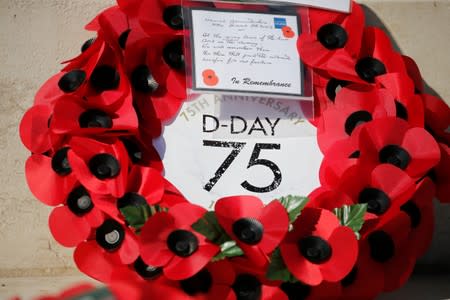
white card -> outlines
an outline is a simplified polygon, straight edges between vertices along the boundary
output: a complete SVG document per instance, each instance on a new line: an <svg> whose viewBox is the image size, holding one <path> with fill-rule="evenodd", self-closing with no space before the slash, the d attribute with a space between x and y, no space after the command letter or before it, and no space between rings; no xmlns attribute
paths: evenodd
<svg viewBox="0 0 450 300"><path fill-rule="evenodd" d="M245 93L274 95L298 98L303 95L303 68L297 49L297 40L300 33L298 15L286 15L233 11L224 11L201 9L191 9L191 18L192 34L191 39L193 91L216 92L226 94L241 94Z"/></svg>
<svg viewBox="0 0 450 300"><path fill-rule="evenodd" d="M307 195L319 186L318 172L323 157L317 145L315 128L303 119L300 102L270 98L239 96L202 95L199 99L185 103L173 123L166 125L163 136L155 141L155 145L163 159L165 170L165 177L177 187L190 202L209 208L221 197L236 195L255 195L267 203L278 197L289 195Z"/></svg>

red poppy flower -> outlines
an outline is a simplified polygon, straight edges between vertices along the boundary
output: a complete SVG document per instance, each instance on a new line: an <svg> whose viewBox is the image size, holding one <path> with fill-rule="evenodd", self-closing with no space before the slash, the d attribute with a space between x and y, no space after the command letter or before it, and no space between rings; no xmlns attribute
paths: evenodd
<svg viewBox="0 0 450 300"><path fill-rule="evenodd" d="M305 208L300 216L293 224L294 230L288 233L285 239L280 246L282 256L290 272L303 283L314 286L318 285L323 281L336 282L343 279L351 270L355 264L358 253L358 244L355 234L350 228L341 226L336 216L327 210L312 208Z"/></svg>
<svg viewBox="0 0 450 300"><path fill-rule="evenodd" d="M93 278L106 283L110 282L115 268L130 264L135 262L139 255L139 245L134 234L122 224L112 219L106 219L100 226L95 229L94 239L85 241L77 246L74 253L74 259L76 264L80 271Z"/></svg>
<svg viewBox="0 0 450 300"><path fill-rule="evenodd" d="M341 183L336 189L345 193L352 199L354 203L368 203L367 211L374 217L376 216L384 220L389 220L392 215L396 215L399 211L401 206L407 202L413 196L415 189L415 183L413 179L400 169L389 164L382 164L373 169L365 165L361 165L353 167L343 174Z"/></svg>
<svg viewBox="0 0 450 300"><path fill-rule="evenodd" d="M136 41L137 39L147 37L140 25L136 16L129 16L118 6L113 6L98 14L85 28L88 30L97 32L99 36L103 37L108 44L119 54L125 49L128 44ZM133 31L133 35L129 34Z"/></svg>
<svg viewBox="0 0 450 300"><path fill-rule="evenodd" d="M448 105L441 99L437 97L430 95L423 94L422 97L425 107L425 126L428 131L439 141L446 144L448 147L450 144L450 133L448 129L450 122L450 109Z"/></svg>
<svg viewBox="0 0 450 300"><path fill-rule="evenodd" d="M413 81L414 82L415 92L419 94L423 93L425 88L423 78L421 74L420 70L417 64L411 57L404 55L402 55L403 60L405 64L407 72L409 76Z"/></svg>
<svg viewBox="0 0 450 300"><path fill-rule="evenodd" d="M147 34L151 36L173 35L180 34L180 35L184 34L183 30L185 21L183 15L183 9L179 0L144 0L141 4L139 17L141 25ZM183 3L183 7L211 7L210 3L195 1L187 1Z"/></svg>
<svg viewBox="0 0 450 300"><path fill-rule="evenodd" d="M179 281L179 287L185 294L190 296L190 299L206 300L211 299L235 300L236 297L232 289L232 285L235 280L235 274L230 262L223 260L218 262L209 264L196 274L189 278Z"/></svg>
<svg viewBox="0 0 450 300"><path fill-rule="evenodd" d="M184 24L184 20L182 12L182 8L180 2L175 0L144 0L141 4L140 12L139 16L141 25L148 35L160 35L164 34L169 35L173 35L179 33L179 31L183 29Z"/></svg>
<svg viewBox="0 0 450 300"><path fill-rule="evenodd" d="M117 0L117 3L121 10L126 13L126 15L130 17L134 17L138 15L140 8L141 4L145 1L139 0Z"/></svg>
<svg viewBox="0 0 450 300"><path fill-rule="evenodd" d="M68 158L73 170L81 184L87 188L91 192L97 194L110 194L116 197L124 196L128 173L129 160L128 155L125 147L122 142L118 141L112 144L108 144L86 138L78 137L74 137L70 142L71 149L68 154Z"/></svg>
<svg viewBox="0 0 450 300"><path fill-rule="evenodd" d="M230 259L236 274L251 274L257 278L260 282L266 285L276 286L280 282L275 282L266 278L267 271L268 271L269 264L263 265L257 265L250 259L246 256L238 256Z"/></svg>
<svg viewBox="0 0 450 300"><path fill-rule="evenodd" d="M227 233L238 245L244 252L248 259L252 261L257 265L264 265L268 263L268 256L278 245L284 237L288 230L289 226L289 218L285 209L279 201L274 201L265 206L259 198L251 196L235 196L223 198L217 201L215 205L215 210L218 221Z"/></svg>
<svg viewBox="0 0 450 300"><path fill-rule="evenodd" d="M68 195L73 189L78 182L73 170L73 166L68 160L69 147L62 147L50 156L35 154L28 159L25 166L26 179L29 187L34 196L46 205L55 206L63 204Z"/></svg>
<svg viewBox="0 0 450 300"><path fill-rule="evenodd" d="M361 155L360 160L362 164L369 164L374 166L384 163L390 164L403 170L415 179L421 178L439 162L440 156L439 148L435 140L427 131L422 128L417 127L413 128L405 121L398 118L386 118L373 121L365 126L361 131L359 136Z"/></svg>
<svg viewBox="0 0 450 300"><path fill-rule="evenodd" d="M138 127L138 122L136 113L132 105L132 101L131 97L126 97L120 106L112 107L106 107L102 105L86 102L79 98L71 96L64 96L56 102L53 117L50 126L51 130L58 134L85 135L95 135L99 136L104 135L112 136L123 135L129 135L135 133Z"/></svg>
<svg viewBox="0 0 450 300"><path fill-rule="evenodd" d="M432 241L434 226L434 213L433 198L435 195L436 190L434 185L429 178L424 178L417 186L416 191L412 198L401 207L401 211L410 217L411 231L408 243L415 246L414 249L416 259L422 257L428 249Z"/></svg>
<svg viewBox="0 0 450 300"><path fill-rule="evenodd" d="M65 74L65 72L60 72L49 79L43 84L35 95L34 104L35 106L42 105L48 106L53 108L54 104L60 97L64 95L64 92L59 88L58 83Z"/></svg>
<svg viewBox="0 0 450 300"><path fill-rule="evenodd" d="M292 283L290 282L285 282L280 285L280 290L290 299L316 300L335 299L340 299L341 292L340 289L340 283L335 283L327 282L323 281L319 286L313 286L307 285L301 282ZM278 299L277 297L273 299Z"/></svg>
<svg viewBox="0 0 450 300"><path fill-rule="evenodd" d="M49 124L51 123L53 112L49 105L35 105L26 112L21 120L19 132L23 144L33 153L41 154L60 146L61 146L63 140L63 136L58 136L49 129Z"/></svg>
<svg viewBox="0 0 450 300"><path fill-rule="evenodd" d="M164 36L164 35L143 40L128 47L125 52L125 65L128 73L131 79L131 83L138 107L141 108L141 112L145 113L142 106L142 102L146 103L151 102L157 119L164 121L171 119L175 116L187 96L186 92L185 58L182 36Z"/></svg>
<svg viewBox="0 0 450 300"><path fill-rule="evenodd" d="M123 221L123 217L119 209L129 206L139 206L147 204L150 205L161 204L164 191L164 179L159 171L154 169L135 165L131 170L128 176L127 183L125 189L125 194L119 197L115 197L111 195L93 195L93 202L103 211L112 217Z"/></svg>
<svg viewBox="0 0 450 300"><path fill-rule="evenodd" d="M288 296L284 292L279 289L280 282L276 282L270 281L265 278L265 274L267 271L267 266L262 267L255 265L252 261L247 258L242 257L238 257L231 260L236 274L235 280L232 287L237 299L251 299L266 300L273 299L288 300Z"/></svg>
<svg viewBox="0 0 450 300"><path fill-rule="evenodd" d="M352 199L348 195L341 191L336 189L328 188L322 186L312 191L308 196L309 201L306 206L307 207L326 209L332 212L336 208L341 207L345 205L353 205L354 203Z"/></svg>
<svg viewBox="0 0 450 300"><path fill-rule="evenodd" d="M56 208L52 211L49 217L49 224L50 230L55 240L65 247L75 247L80 243L88 239L93 228L99 227L103 222L105 218L103 212L94 204L88 191L82 186L78 186L72 190L65 201L64 205Z"/></svg>
<svg viewBox="0 0 450 300"><path fill-rule="evenodd" d="M203 72L202 74L204 83L208 86L215 86L219 83L220 79L219 78L216 74L214 70L208 69L204 71Z"/></svg>
<svg viewBox="0 0 450 300"><path fill-rule="evenodd" d="M424 127L424 107L421 96L416 94L415 91L414 82L404 73L392 73L377 77L377 80L379 85L387 89L395 99L396 111L396 116L408 122L411 126L418 127Z"/></svg>
<svg viewBox="0 0 450 300"><path fill-rule="evenodd" d="M121 139L128 153L130 159L133 164L135 164L146 167L150 167L159 171L163 171L163 165L160 157L157 151L151 143L144 143L150 139L143 138L143 137L139 135L134 137L131 136L123 137Z"/></svg>
<svg viewBox="0 0 450 300"><path fill-rule="evenodd" d="M178 204L183 203L188 203L188 200L183 196L181 194L173 193L167 190L166 189L162 198L161 204L163 207L170 208Z"/></svg>
<svg viewBox="0 0 450 300"><path fill-rule="evenodd" d="M443 203L450 203L450 172L449 174L450 166L450 148L444 144L439 144L440 149L441 153L441 159L439 163L428 175L432 179L436 186L436 197Z"/></svg>
<svg viewBox="0 0 450 300"><path fill-rule="evenodd" d="M322 115L318 121L318 133L317 133L319 145L322 152L326 153L335 142L346 139L353 134L358 135L362 124L369 122L373 120L396 115L395 103L393 98L386 90L382 89L352 85L342 89L336 97L334 106L329 107Z"/></svg>
<svg viewBox="0 0 450 300"><path fill-rule="evenodd" d="M163 267L164 274L170 279L175 280L180 280L188 278L199 272L220 250L218 246L208 242L204 236L192 230L191 226L203 216L206 210L201 207L194 205L182 203L171 208L168 213L164 212L157 213L149 219L142 229L141 236L141 256L145 263L157 267Z"/></svg>
<svg viewBox="0 0 450 300"><path fill-rule="evenodd" d="M337 95L345 86L349 85L349 82L344 81L331 78L315 72L313 81L314 85L314 91L315 99L314 103L315 105L315 109L314 114L316 119L321 116L323 112L329 107L333 105ZM317 122L313 122L313 125L317 126Z"/></svg>
<svg viewBox="0 0 450 300"><path fill-rule="evenodd" d="M377 82L378 77L392 73L400 73L407 74L406 68L402 56L394 51L389 36L381 29L374 27L366 27L364 30L361 48L356 59L343 62L339 60L329 62L326 70L331 77L352 82L366 83L373 84ZM362 28L358 24L357 28Z"/></svg>
<svg viewBox="0 0 450 300"><path fill-rule="evenodd" d="M323 186L334 186L338 185L344 172L359 162L360 151L359 150L358 140L354 134L350 138L334 143L326 153L320 167L319 174L320 181Z"/></svg>
<svg viewBox="0 0 450 300"><path fill-rule="evenodd" d="M384 272L382 267L378 264L373 264L368 257L369 253L360 251L357 262L349 274L348 274L339 282L340 288L341 299L374 299L383 291L384 285Z"/></svg>
<svg viewBox="0 0 450 300"><path fill-rule="evenodd" d="M290 26L284 26L282 29L283 36L286 38L291 39L289 38L294 38L296 34L295 33Z"/></svg>
<svg viewBox="0 0 450 300"><path fill-rule="evenodd" d="M311 34L302 33L299 38L298 43L298 47L301 57L305 64L321 71L328 71L331 65L334 69L338 64L345 68L352 68L361 48L361 42L363 34L363 25L365 21L364 13L360 5L353 2L351 14L346 14L316 9L310 9L309 14L311 21Z"/></svg>
<svg viewBox="0 0 450 300"><path fill-rule="evenodd" d="M154 282L160 284L164 284L170 282L168 279L163 276L162 268L150 266L145 263L140 256L133 262L133 263L115 268L112 273L111 278L111 282L132 282L140 284L142 286L148 283Z"/></svg>
<svg viewBox="0 0 450 300"><path fill-rule="evenodd" d="M86 101L98 105L103 105L104 107L117 105L123 102L125 98L130 96L131 90L128 79L124 71L121 59L113 49L99 36L88 48L77 57L67 62L67 66L63 70L64 74L58 82L58 87L66 94L74 94Z"/></svg>
<svg viewBox="0 0 450 300"><path fill-rule="evenodd" d="M400 287L405 283L411 274L415 264L414 247L418 247L407 242L411 228L409 215L399 213L391 218L386 222L381 223L376 220L366 222L361 232L362 237L360 241L360 261L370 270L376 270L381 268L384 274L384 291L391 291ZM379 276L374 280L379 280Z"/></svg>

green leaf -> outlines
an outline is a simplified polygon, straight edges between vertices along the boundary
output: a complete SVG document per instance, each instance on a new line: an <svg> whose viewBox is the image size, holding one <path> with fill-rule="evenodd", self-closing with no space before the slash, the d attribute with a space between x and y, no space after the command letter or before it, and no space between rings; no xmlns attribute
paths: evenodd
<svg viewBox="0 0 450 300"><path fill-rule="evenodd" d="M213 262L219 261L224 259L227 258L241 256L245 255L241 248L237 245L235 241L227 241L220 246L221 248L221 252L212 259Z"/></svg>
<svg viewBox="0 0 450 300"><path fill-rule="evenodd" d="M294 283L298 281L287 268L283 260L281 253L281 251L277 248L273 253L271 258L271 262L269 266L266 274L266 278L270 280L275 280L273 281L281 280L281 281Z"/></svg>
<svg viewBox="0 0 450 300"><path fill-rule="evenodd" d="M279 200L288 212L290 221L292 223L297 219L303 209L309 201L310 200L306 197L287 195L289 196L283 197L282 196Z"/></svg>
<svg viewBox="0 0 450 300"><path fill-rule="evenodd" d="M345 205L340 208L334 209L334 213L338 218L342 226L346 226L352 229L355 233L358 239L361 237L359 233L365 221L364 220L365 213L367 212L367 204L357 204L352 206Z"/></svg>
<svg viewBox="0 0 450 300"><path fill-rule="evenodd" d="M150 217L158 212L166 211L168 210L157 205L153 206L149 206L147 203L143 205L131 205L121 208L120 210L126 221L130 226L138 230L142 228L146 222Z"/></svg>
<svg viewBox="0 0 450 300"><path fill-rule="evenodd" d="M231 241L231 239L220 225L214 212L211 211L204 214L204 216L191 226L192 228L199 233L203 235L209 240L214 243L218 245L222 245L226 242Z"/></svg>

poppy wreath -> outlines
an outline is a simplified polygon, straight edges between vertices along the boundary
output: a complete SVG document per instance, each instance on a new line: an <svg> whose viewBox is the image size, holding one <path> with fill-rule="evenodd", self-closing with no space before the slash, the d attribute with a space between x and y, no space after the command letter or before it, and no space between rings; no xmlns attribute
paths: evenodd
<svg viewBox="0 0 450 300"><path fill-rule="evenodd" d="M164 123L176 117L181 106L187 99L183 40L187 33L179 0L118 0L117 5L102 12L85 27L97 35L84 43L78 56L66 62L63 70L48 80L37 93L33 106L24 114L20 127L21 140L31 154L25 165L26 179L33 195L45 204L54 207L49 218L50 232L61 245L74 248L74 261L82 272L105 283L122 282L138 288L135 299L230 299L249 300L280 299L370 299L401 287L408 279L418 258L423 255L431 241L434 221L432 201L436 197L443 203L450 203L450 132L450 109L443 100L425 93L420 71L412 59L395 51L387 34L378 28L366 26L363 9L354 1L351 15L309 8L311 32L302 34L298 39L299 56L314 73L315 118L309 121L317 128L317 139L324 158L319 174L321 185L307 197L291 196L281 197L266 205L255 196L233 196L217 200L213 212L194 205L162 175L164 167L158 154L149 141L161 135ZM201 3L194 6L216 6L220 8L241 9L243 4ZM270 6L258 5L254 9L269 12ZM291 38L287 27L285 37Z"/></svg>

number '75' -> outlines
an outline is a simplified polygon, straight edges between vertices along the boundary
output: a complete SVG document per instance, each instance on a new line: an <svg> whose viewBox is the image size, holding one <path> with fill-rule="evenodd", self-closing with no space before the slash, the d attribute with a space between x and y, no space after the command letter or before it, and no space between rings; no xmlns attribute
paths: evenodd
<svg viewBox="0 0 450 300"><path fill-rule="evenodd" d="M278 188L282 180L282 174L280 168L273 162L269 160L259 158L262 150L280 150L281 148L280 144L275 144L257 143L254 148L247 168L259 165L267 167L272 171L274 178L270 185L263 187L257 187L246 181L242 182L241 186L249 191L257 193L265 193L270 192ZM232 148L232 151L217 170L214 175L204 187L206 191L210 192L246 145L246 143L240 142L232 142L220 141L204 140L202 145L209 147Z"/></svg>

